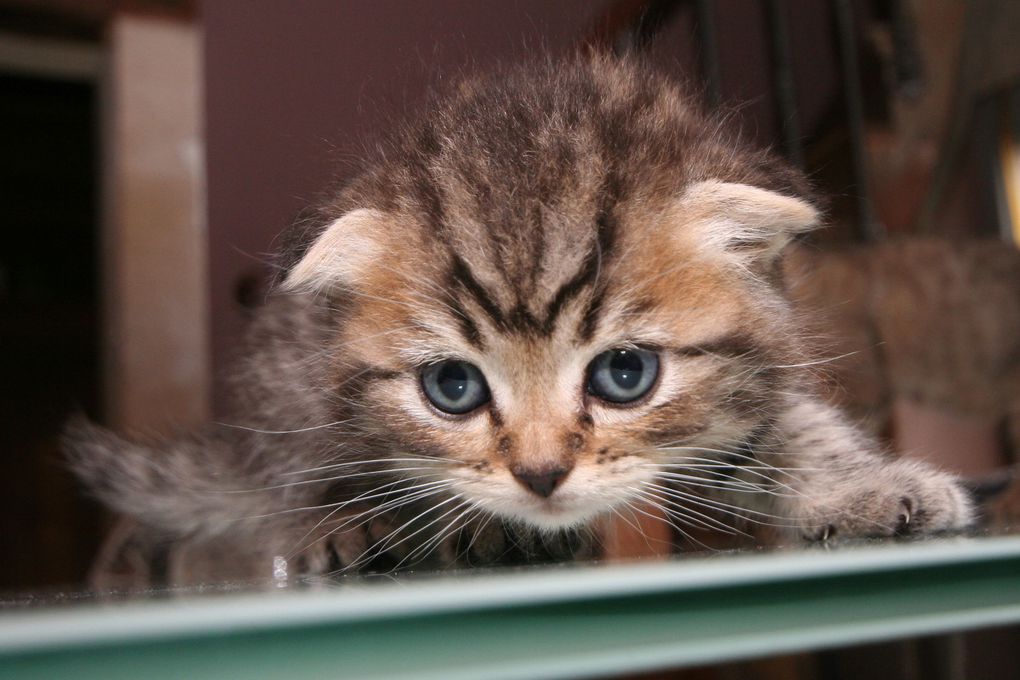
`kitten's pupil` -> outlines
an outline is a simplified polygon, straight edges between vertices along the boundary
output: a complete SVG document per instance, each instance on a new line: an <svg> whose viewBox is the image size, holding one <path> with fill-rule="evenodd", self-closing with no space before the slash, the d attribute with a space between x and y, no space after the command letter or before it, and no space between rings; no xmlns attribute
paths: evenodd
<svg viewBox="0 0 1020 680"><path fill-rule="evenodd" d="M468 373L462 363L448 362L442 365L437 376L437 384L441 392L450 400L455 402L462 398L468 387Z"/></svg>
<svg viewBox="0 0 1020 680"><path fill-rule="evenodd" d="M639 382L642 376L643 363L640 357L633 352L626 350L616 350L612 354L609 364L612 380L620 387L627 390L633 389Z"/></svg>

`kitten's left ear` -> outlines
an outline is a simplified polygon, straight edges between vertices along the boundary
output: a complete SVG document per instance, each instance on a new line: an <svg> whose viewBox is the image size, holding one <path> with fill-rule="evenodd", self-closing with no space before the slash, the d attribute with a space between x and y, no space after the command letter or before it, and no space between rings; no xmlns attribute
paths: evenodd
<svg viewBox="0 0 1020 680"><path fill-rule="evenodd" d="M808 231L819 224L820 215L817 209L805 200L749 185L711 180L695 183L685 191L680 200L680 208L684 223L692 228L686 232L693 235L699 245L732 255L738 259L762 265L770 264L795 235Z"/></svg>
<svg viewBox="0 0 1020 680"><path fill-rule="evenodd" d="M353 287L365 279L369 267L373 261L383 256L386 251L385 242L385 215L377 210L357 209L347 213L327 226L283 280L282 289L292 291L321 292L337 286Z"/></svg>

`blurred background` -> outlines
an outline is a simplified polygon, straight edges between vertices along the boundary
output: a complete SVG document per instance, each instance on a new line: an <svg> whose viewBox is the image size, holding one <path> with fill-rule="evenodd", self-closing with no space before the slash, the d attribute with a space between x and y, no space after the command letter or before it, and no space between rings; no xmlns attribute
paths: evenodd
<svg viewBox="0 0 1020 680"><path fill-rule="evenodd" d="M827 352L818 374L836 400L900 454L923 457L972 478L1007 477L1020 443L1020 55L1020 3L1008 0L429 0L251 2L247 0L0 0L0 191L5 244L0 253L0 592L82 585L109 520L79 492L61 466L57 440L62 421L77 410L116 428L144 431L203 421L218 411L223 375L248 319L265 298L275 238L318 196L357 170L357 159L396 121L414 114L429 89L463 71L528 57L540 50L561 56L583 47L645 54L699 92L711 109L725 112L750 140L772 148L806 170L826 200L830 227L797 245L786 262L791 293L811 309ZM655 676L722 678L855 678L866 671L890 678L1020 677L1015 658L1017 630L998 630ZM988 508L992 525L1005 531L1020 511L1020 493L1010 490ZM612 547L623 557L642 548L621 535Z"/></svg>

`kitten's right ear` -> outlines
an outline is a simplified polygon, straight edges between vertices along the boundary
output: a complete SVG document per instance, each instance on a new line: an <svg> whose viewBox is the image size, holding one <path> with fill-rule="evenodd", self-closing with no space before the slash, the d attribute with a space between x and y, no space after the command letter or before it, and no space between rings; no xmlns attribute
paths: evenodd
<svg viewBox="0 0 1020 680"><path fill-rule="evenodd" d="M288 274L281 285L284 290L307 292L324 292L336 286L350 286L363 279L370 264L384 253L386 249L384 244L386 216L380 211L369 209L356 209L344 215L327 226Z"/></svg>

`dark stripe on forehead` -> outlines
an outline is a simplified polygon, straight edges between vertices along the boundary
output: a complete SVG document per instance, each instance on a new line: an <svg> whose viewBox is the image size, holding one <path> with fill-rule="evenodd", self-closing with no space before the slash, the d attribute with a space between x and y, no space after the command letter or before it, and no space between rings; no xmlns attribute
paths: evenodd
<svg viewBox="0 0 1020 680"><path fill-rule="evenodd" d="M587 342L593 338L601 312L605 296L605 290L604 288L593 295L583 316L578 331L578 336L581 340Z"/></svg>
<svg viewBox="0 0 1020 680"><path fill-rule="evenodd" d="M535 317L527 308L523 302L518 302L508 315L508 324L510 328L522 332L533 332L539 329L541 325Z"/></svg>
<svg viewBox="0 0 1020 680"><path fill-rule="evenodd" d="M616 239L616 224L614 210L619 200L621 188L614 171L607 175L603 185L603 197L595 219L597 230L597 241L600 254L603 260L608 259Z"/></svg>
<svg viewBox="0 0 1020 680"><path fill-rule="evenodd" d="M558 290L546 310L546 317L542 325L543 332L549 335L553 332L557 318L566 304L584 288L594 282L598 272L600 256L596 248L592 248L584 259L578 272Z"/></svg>
<svg viewBox="0 0 1020 680"><path fill-rule="evenodd" d="M415 145L416 152L410 159L408 166L412 194L436 234L445 241L446 230L445 211L439 189L430 167L432 161L440 152L439 142L431 125L424 125L418 134Z"/></svg>
<svg viewBox="0 0 1020 680"><path fill-rule="evenodd" d="M615 171L611 169L603 180L602 195L598 211L595 217L596 233L594 268L592 285L596 288L582 317L577 333L580 340L587 341L593 337L601 314L607 287L604 280L600 286L598 278L612 259L616 238L617 227L614 211L619 200L621 190L620 183Z"/></svg>
<svg viewBox="0 0 1020 680"><path fill-rule="evenodd" d="M456 296L449 292L444 296L446 304L453 314L463 336L469 344L478 349L484 349L484 340L477 325L473 319L460 303Z"/></svg>
<svg viewBox="0 0 1020 680"><path fill-rule="evenodd" d="M453 287L458 287L469 294L490 318L495 326L504 329L508 328L507 320L493 299L481 284L477 281L464 260L458 255L454 253L449 279Z"/></svg>
<svg viewBox="0 0 1020 680"><path fill-rule="evenodd" d="M544 187L538 201L532 206L532 221L534 225L534 242L532 246L532 268L530 274L530 285L532 292L536 288L539 274L542 269L542 263L546 248L546 228L542 213L542 205L548 202L548 198L545 194L549 191Z"/></svg>

